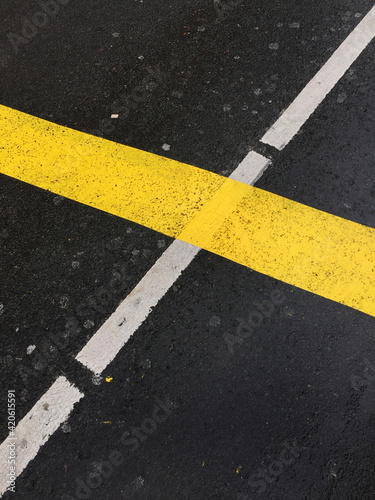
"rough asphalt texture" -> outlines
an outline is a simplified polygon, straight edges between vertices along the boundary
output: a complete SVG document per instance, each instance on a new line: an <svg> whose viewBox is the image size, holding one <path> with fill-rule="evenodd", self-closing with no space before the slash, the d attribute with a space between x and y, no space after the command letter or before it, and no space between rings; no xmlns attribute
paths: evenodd
<svg viewBox="0 0 375 500"><path fill-rule="evenodd" d="M36 500L84 498L94 499L191 500L218 499L336 500L375 499L375 373L374 318L257 273L202 251L106 370L111 382L92 380L91 374L73 360L75 355L172 242L168 237L2 176L0 182L1 307L0 311L2 392L0 420L6 422L6 389L16 386L18 420L24 416L61 373L86 393L66 424L54 434L17 481L17 494L3 497ZM252 147L272 157L273 163L256 185L262 189L375 228L374 176L375 130L374 43L368 47L302 129L301 133L280 153L258 140L372 6L372 2L347 0L322 2L294 1L164 1L65 1L35 34L27 23L41 8L39 1L3 1L0 23L0 103L63 125L221 173L228 176ZM257 324L241 344L232 344L234 334L247 332L249 321ZM25 43L9 35L22 36L22 28L32 37ZM64 349L55 344L65 334ZM0 430L2 441L7 435L5 425ZM37 346L30 355L26 348Z"/></svg>

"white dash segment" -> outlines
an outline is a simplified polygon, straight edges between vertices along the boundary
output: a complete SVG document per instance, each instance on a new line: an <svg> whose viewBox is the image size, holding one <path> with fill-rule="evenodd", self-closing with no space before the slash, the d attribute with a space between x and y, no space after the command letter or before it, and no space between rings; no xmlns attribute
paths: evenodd
<svg viewBox="0 0 375 500"><path fill-rule="evenodd" d="M252 185L259 179L270 164L271 160L258 153L254 151L250 151L244 159L230 176L229 178L250 185Z"/></svg>
<svg viewBox="0 0 375 500"><path fill-rule="evenodd" d="M151 311L174 283L182 272L199 252L199 248L176 239L157 261L128 296L124 300L110 317L94 335L77 355L76 359L99 376L120 350L148 316Z"/></svg>
<svg viewBox="0 0 375 500"><path fill-rule="evenodd" d="M199 248L176 239L156 262L134 289L123 301L116 310L88 342L77 355L76 359L97 375L100 375L130 338L146 319L152 310L167 292L199 252ZM262 174L269 164L270 160L251 150L229 178L252 185Z"/></svg>
<svg viewBox="0 0 375 500"><path fill-rule="evenodd" d="M75 358L96 374L100 375L105 368L115 357L131 336L147 318L153 308L157 304L199 252L199 248L176 239L162 255L135 288L125 299L111 316L95 334ZM16 452L17 460L16 477L18 477L50 437L68 417L74 406L84 395L65 378L61 376L18 424L14 432L16 439ZM271 161L256 152L251 151L229 178L252 185L262 174ZM10 437L0 445L0 497L5 493L8 483L9 463L8 465Z"/></svg>
<svg viewBox="0 0 375 500"><path fill-rule="evenodd" d="M18 477L27 466L31 460L35 458L40 448L47 442L50 437L69 416L74 406L84 395L64 377L60 376L23 419L19 422L14 431L14 436L6 439L0 446L0 497L4 494L9 485L7 482L9 478L10 466L8 462L10 450L9 444L16 443L15 451L16 453L16 477Z"/></svg>
<svg viewBox="0 0 375 500"><path fill-rule="evenodd" d="M285 147L300 129L314 111L371 41L375 35L375 6L370 11L332 55L330 58L301 92L287 109L262 138L261 141L281 150Z"/></svg>

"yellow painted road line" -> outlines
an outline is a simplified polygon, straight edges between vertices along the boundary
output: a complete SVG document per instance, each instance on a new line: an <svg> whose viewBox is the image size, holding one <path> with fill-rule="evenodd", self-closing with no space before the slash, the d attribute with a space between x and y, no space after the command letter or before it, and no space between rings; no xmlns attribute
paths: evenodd
<svg viewBox="0 0 375 500"><path fill-rule="evenodd" d="M204 170L70 129L37 118L0 105L0 172L33 185L82 203L133 221L175 238L198 211L202 208L216 190L226 181L226 177L216 176Z"/></svg>
<svg viewBox="0 0 375 500"><path fill-rule="evenodd" d="M303 205L242 183L184 164L56 125L4 107L0 107L0 172L55 193L130 220L205 249L272 277L375 316L375 266L373 260L375 253L375 230Z"/></svg>

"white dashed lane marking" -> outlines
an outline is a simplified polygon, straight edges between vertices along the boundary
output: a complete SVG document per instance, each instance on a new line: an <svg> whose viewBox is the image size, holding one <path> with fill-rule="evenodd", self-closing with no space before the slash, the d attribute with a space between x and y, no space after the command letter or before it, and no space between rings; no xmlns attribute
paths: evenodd
<svg viewBox="0 0 375 500"><path fill-rule="evenodd" d="M10 473L11 472L9 460L12 452L16 452L16 467L15 476L18 477L27 466L31 460L35 458L40 448L60 426L63 422L67 420L74 406L84 395L65 378L66 377L60 376L44 395L18 424L13 432L14 436L9 436L0 446L0 497L4 494L9 485Z"/></svg>
<svg viewBox="0 0 375 500"><path fill-rule="evenodd" d="M100 375L105 368L115 357L128 340L146 319L152 310L175 282L184 270L192 261L200 249L183 241L175 240L156 262L134 289L124 300L110 317L94 335L75 358L96 374ZM75 403L85 396L73 386L63 377L59 378L36 404L30 412L19 422L14 432L17 444L16 452L17 469L15 474L17 478L36 455L40 448L68 417ZM231 178L247 184L253 184L262 174L271 161L252 150L232 174ZM9 438L0 445L0 497L6 492L9 469L8 459L9 452Z"/></svg>
<svg viewBox="0 0 375 500"><path fill-rule="evenodd" d="M370 11L334 53L326 63L296 98L288 108L263 137L261 141L281 150L287 145L327 95L375 36L375 6Z"/></svg>
<svg viewBox="0 0 375 500"><path fill-rule="evenodd" d="M191 262L200 250L196 247L176 239L157 261L133 290L110 317L94 335L75 358L99 376L105 368L115 357L131 336L147 318L151 311L175 282L183 271Z"/></svg>
<svg viewBox="0 0 375 500"><path fill-rule="evenodd" d="M75 358L99 376L151 312L151 308L156 305L198 253L200 249L176 239L164 253L135 288L80 352ZM375 33L375 7L369 13L341 45L329 60L264 136L262 142L269 144L280 150L291 140L328 93L374 37ZM17 441L17 463L16 478L26 468L28 464L37 454L40 448L68 417L74 406L84 395L63 377L59 377L33 408L18 424L15 430ZM252 150L229 178L252 185L258 180L269 164L270 160ZM0 445L0 497L6 490L7 486L9 438Z"/></svg>
<svg viewBox="0 0 375 500"><path fill-rule="evenodd" d="M135 288L125 299L111 316L93 336L75 358L96 374L99 375L114 358L123 346L146 319L151 311L176 281L183 271L192 261L200 249L183 241L175 240L152 267ZM259 178L270 163L268 159L252 150L245 158L230 177L235 180L251 185Z"/></svg>

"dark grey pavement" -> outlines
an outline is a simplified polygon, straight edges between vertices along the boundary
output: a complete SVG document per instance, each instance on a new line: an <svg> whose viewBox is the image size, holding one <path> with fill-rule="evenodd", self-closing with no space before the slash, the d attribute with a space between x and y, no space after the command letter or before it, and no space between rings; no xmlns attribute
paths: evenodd
<svg viewBox="0 0 375 500"><path fill-rule="evenodd" d="M375 318L283 283L206 252L201 252L105 371L101 384L73 358L173 241L166 236L3 176L0 180L0 304L2 402L0 416L5 423L7 389L15 384L19 421L62 373L86 394L66 423L53 435L17 481L17 493L4 495L5 499L192 500L215 499L336 500L375 499L375 365ZM41 7L39 2L4 1L0 22L1 52L0 104L64 125L228 176L253 146L274 161L256 185L260 188L362 224L375 228L374 43L370 44L290 144L280 153L258 141L372 6L370 1L313 2L209 1L61 1L57 9L48 11L48 22L27 40L22 32ZM238 331L246 332L249 319L258 324L240 345L232 340ZM1 441L8 435L5 425L0 428Z"/></svg>

